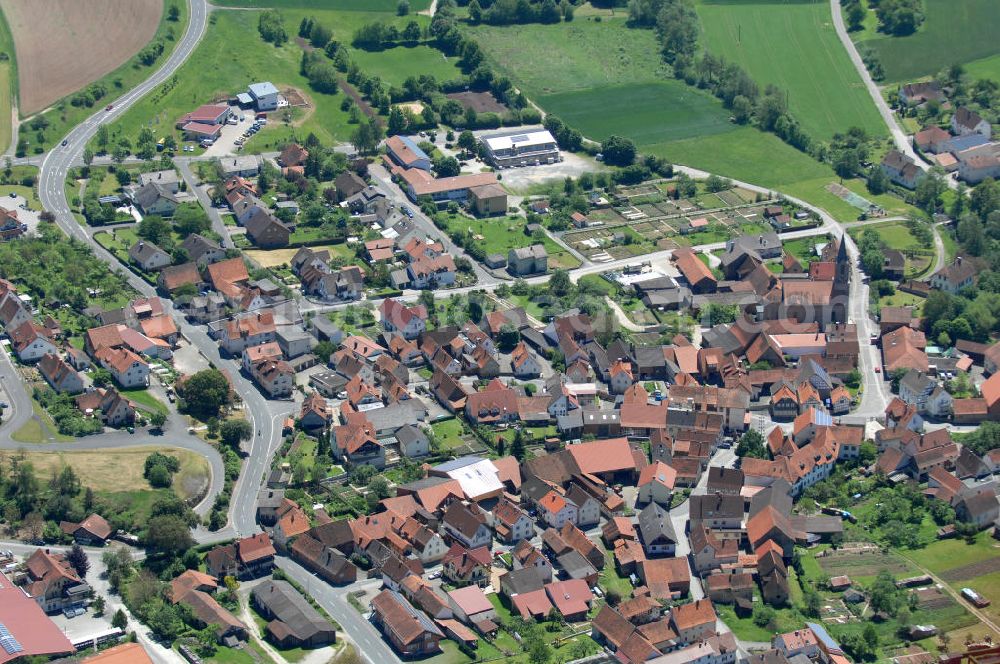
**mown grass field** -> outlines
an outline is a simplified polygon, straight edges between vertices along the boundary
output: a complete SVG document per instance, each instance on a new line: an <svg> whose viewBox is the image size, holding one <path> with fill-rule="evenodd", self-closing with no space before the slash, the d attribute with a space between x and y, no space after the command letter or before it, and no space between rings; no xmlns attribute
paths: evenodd
<svg viewBox="0 0 1000 664"><path fill-rule="evenodd" d="M374 12L396 12L400 0L217 0L212 3L217 6L228 7L311 9ZM428 10L431 0L408 0L411 13Z"/></svg>
<svg viewBox="0 0 1000 664"><path fill-rule="evenodd" d="M176 75L176 80L165 84L139 102L111 127L113 143L117 136L126 136L134 142L141 128L148 125L158 137L172 131L178 117L202 104L229 97L256 81L272 81L279 89L294 88L300 90L311 103L310 109L297 110L290 126L279 120L269 124L252 143L252 150L269 150L297 135L302 140L310 131L325 143L347 140L355 127L348 123L348 115L340 107L344 94L326 94L313 91L300 71L302 49L293 40L278 48L261 40L257 28L259 11L215 11L205 38ZM301 18L311 16L332 29L336 39L348 43L355 30L363 24L377 20L389 20L402 26L411 19L426 24L426 17L397 17L375 12L289 9L281 11L289 35L296 35Z"/></svg>
<svg viewBox="0 0 1000 664"><path fill-rule="evenodd" d="M824 140L853 126L860 126L873 135L884 135L886 129L864 85L834 31L828 2L767 3L731 2L724 0L707 0L697 6L703 32L703 44L709 52L741 65L760 85L775 84L788 93L790 110L810 136Z"/></svg>
<svg viewBox="0 0 1000 664"><path fill-rule="evenodd" d="M1000 54L966 63L965 69L970 78L974 80L981 79L988 79L996 81L1000 81Z"/></svg>
<svg viewBox="0 0 1000 664"><path fill-rule="evenodd" d="M1000 62L990 57L1000 55L1000 41L996 38L1000 30L1000 13L995 0L923 0L926 21L915 34L903 37L893 37L878 33L872 28L856 33L852 38L873 48L878 55L884 70L886 83L907 81L934 74L955 63L966 63L990 58L990 62L983 65L989 71L996 72L1000 67Z"/></svg>
<svg viewBox="0 0 1000 664"><path fill-rule="evenodd" d="M521 89L543 108L577 128L589 138L600 140L614 134L628 136L642 148L663 142L711 135L732 131L735 127L728 122L728 114L715 99L672 78L661 60L654 31L627 28L623 17L598 21L584 18L568 23L504 27L480 26L469 29L470 35L481 45L497 68L515 81Z"/></svg>
<svg viewBox="0 0 1000 664"><path fill-rule="evenodd" d="M734 131L736 127L728 121L728 114L715 100L677 80L666 79L658 82L639 83L572 91L537 97L537 103L595 140L602 140L613 134L626 135L642 146L697 136L706 136Z"/></svg>
<svg viewBox="0 0 1000 664"><path fill-rule="evenodd" d="M621 18L596 21L588 19L550 25L534 24L501 27L483 26L468 29L468 33L479 43L500 71L517 81L520 88L530 97L630 83L661 81L671 77L660 57L655 34L650 30L631 29L626 26L623 13L619 12Z"/></svg>
<svg viewBox="0 0 1000 664"><path fill-rule="evenodd" d="M366 51L358 49L351 49L351 58L366 73L377 76L390 85L401 86L408 77L426 75L434 76L439 82L459 78L462 74L456 63L457 58L446 58L442 52L430 46L421 44L414 46L401 46L381 51Z"/></svg>

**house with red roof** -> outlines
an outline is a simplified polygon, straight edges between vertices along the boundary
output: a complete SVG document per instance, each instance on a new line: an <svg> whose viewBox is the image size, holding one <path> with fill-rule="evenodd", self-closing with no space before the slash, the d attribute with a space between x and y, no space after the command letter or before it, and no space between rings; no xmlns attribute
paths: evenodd
<svg viewBox="0 0 1000 664"><path fill-rule="evenodd" d="M562 615L567 622L577 622L585 620L593 599L593 594L585 579L570 579L563 581L553 582L544 586L545 592L552 604Z"/></svg>
<svg viewBox="0 0 1000 664"><path fill-rule="evenodd" d="M41 657L45 659L70 655L75 652L75 648L60 628L45 614L44 609L37 604L5 575L0 572L0 622L9 636L4 645L9 647L0 648L0 664L4 664L25 658Z"/></svg>
<svg viewBox="0 0 1000 664"><path fill-rule="evenodd" d="M638 495L637 502L641 504L656 503L660 505L670 506L677 476L676 470L662 461L656 461L644 467L640 473L638 483Z"/></svg>

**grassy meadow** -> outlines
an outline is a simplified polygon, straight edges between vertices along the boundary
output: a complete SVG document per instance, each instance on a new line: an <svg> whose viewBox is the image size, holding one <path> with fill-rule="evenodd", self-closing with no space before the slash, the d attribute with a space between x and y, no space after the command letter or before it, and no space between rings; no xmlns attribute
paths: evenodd
<svg viewBox="0 0 1000 664"><path fill-rule="evenodd" d="M828 2L767 3L712 0L696 5L703 31L702 43L709 52L741 65L763 87L772 83L788 93L790 111L811 137L826 141L836 133L857 125L873 135L887 134L886 129L865 87L834 31Z"/></svg>
<svg viewBox="0 0 1000 664"><path fill-rule="evenodd" d="M855 41L872 47L878 55L885 72L885 83L898 83L932 75L955 63L973 63L973 72L980 68L1000 78L1000 61L993 57L1000 54L1000 41L996 38L1000 30L1000 11L995 0L924 0L925 22L916 33L903 37L893 37L876 32L874 18L870 17L865 29L854 34Z"/></svg>

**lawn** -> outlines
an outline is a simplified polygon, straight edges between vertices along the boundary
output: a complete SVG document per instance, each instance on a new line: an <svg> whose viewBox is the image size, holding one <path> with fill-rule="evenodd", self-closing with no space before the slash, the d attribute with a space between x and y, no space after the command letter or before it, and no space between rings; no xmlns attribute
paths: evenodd
<svg viewBox="0 0 1000 664"><path fill-rule="evenodd" d="M995 73L1000 67L1000 61L991 57L1000 53L1000 44L996 37L1000 28L1000 17L995 0L923 0L926 21L915 34L904 37L893 37L867 30L856 35L855 39L875 50L885 71L885 82L903 82L934 74L954 63L967 63L975 61L974 69Z"/></svg>
<svg viewBox="0 0 1000 664"><path fill-rule="evenodd" d="M530 236L524 234L526 219L522 217L514 217L483 219L474 219L458 214L442 213L439 219L446 219L449 232L459 231L471 233L473 237L470 241L482 247L486 254L500 253L506 256L509 250L529 246L538 242ZM541 241L548 253L550 269L561 268L571 269L579 266L579 260L546 235Z"/></svg>
<svg viewBox="0 0 1000 664"><path fill-rule="evenodd" d="M464 444L462 437L463 428L462 421L457 418L449 418L451 419L442 420L435 422L431 425L435 438L440 444L441 450L449 450L460 446Z"/></svg>
<svg viewBox="0 0 1000 664"><path fill-rule="evenodd" d="M619 574L615 566L614 556L612 552L605 550L605 568L600 572L599 579L599 585L604 592L615 590L623 600L630 598L634 588L628 577L624 577Z"/></svg>
<svg viewBox="0 0 1000 664"><path fill-rule="evenodd" d="M914 314L918 316L922 313L922 307L926 300L919 296L897 290L893 295L882 296L879 300L879 307L894 306L910 306L914 307Z"/></svg>
<svg viewBox="0 0 1000 664"><path fill-rule="evenodd" d="M24 443L67 442L75 440L73 436L67 436L59 433L57 425L45 409L32 397L32 406L34 413L34 417L26 422L19 430L10 435L13 440Z"/></svg>
<svg viewBox="0 0 1000 664"><path fill-rule="evenodd" d="M703 43L709 52L739 64L763 87L772 83L787 92L790 110L810 136L824 140L853 126L858 126L875 135L885 135L886 128L864 85L839 41L832 25L829 5L825 2L801 3L750 3L713 0L696 5L703 30Z"/></svg>
<svg viewBox="0 0 1000 664"><path fill-rule="evenodd" d="M433 76L440 82L459 78L463 75L456 64L457 58L446 58L442 52L430 46L421 44L413 46L401 46L380 51L367 51L353 48L350 53L351 58L366 74L375 75L391 86L401 86L407 78L424 75Z"/></svg>
<svg viewBox="0 0 1000 664"><path fill-rule="evenodd" d="M107 87L108 95L91 107L78 107L70 104L68 98L59 101L42 114L49 123L49 127L45 131L45 141L40 144L36 143L36 132L25 132L31 144L29 153L40 148L49 149L55 146L71 129L104 106L149 77L163 64L175 48L177 42L186 30L189 16L187 2L174 2L170 0L170 4L176 5L180 12L178 22L172 22L167 19L167 10L163 11L157 31L152 41L160 40L164 45L164 51L150 67L139 64L137 56L132 58L110 73L97 81ZM169 0L164 0L165 7Z"/></svg>
<svg viewBox="0 0 1000 664"><path fill-rule="evenodd" d="M162 412L165 416L169 412L167 406L153 395L148 389L135 389L121 390L120 393L127 398L135 402L140 408L150 412L157 411Z"/></svg>
<svg viewBox="0 0 1000 664"><path fill-rule="evenodd" d="M783 242L783 248L784 252L792 255L801 263L804 269L808 269L808 264L817 258L814 248L816 245L825 242L825 238L815 237L807 237Z"/></svg>

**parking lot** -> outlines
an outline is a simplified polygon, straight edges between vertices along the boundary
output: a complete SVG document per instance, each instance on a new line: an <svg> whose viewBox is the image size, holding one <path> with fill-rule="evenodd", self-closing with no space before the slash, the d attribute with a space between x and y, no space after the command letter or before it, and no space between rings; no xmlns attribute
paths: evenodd
<svg viewBox="0 0 1000 664"><path fill-rule="evenodd" d="M244 134L250 129L254 122L254 110L242 110L237 107L233 107L233 114L237 120L237 124L226 124L222 129L221 134L214 144L205 150L204 155L210 157L231 155L238 153L236 141L243 139ZM252 144L256 137L246 139L248 144Z"/></svg>
<svg viewBox="0 0 1000 664"><path fill-rule="evenodd" d="M0 207L6 210L15 210L19 221L28 226L28 232L32 232L36 231L39 220L39 212L28 209L26 199L21 196L11 196L0 187L0 192L4 192L0 199Z"/></svg>

